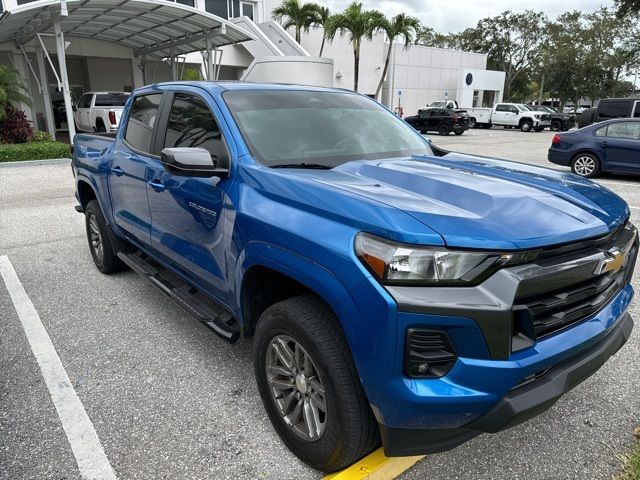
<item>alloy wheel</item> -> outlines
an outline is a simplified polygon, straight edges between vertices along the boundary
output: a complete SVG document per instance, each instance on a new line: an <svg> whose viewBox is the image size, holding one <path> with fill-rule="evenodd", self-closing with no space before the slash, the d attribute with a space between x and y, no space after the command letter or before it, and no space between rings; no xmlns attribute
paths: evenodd
<svg viewBox="0 0 640 480"><path fill-rule="evenodd" d="M103 260L104 252L104 248L98 223L95 214L92 214L89 219L89 234L91 247L97 260L101 263Z"/></svg>
<svg viewBox="0 0 640 480"><path fill-rule="evenodd" d="M574 165L574 170L578 175L583 176L587 176L592 175L596 168L595 160L589 156L580 156L575 160Z"/></svg>
<svg viewBox="0 0 640 480"><path fill-rule="evenodd" d="M267 379L272 396L286 425L299 437L309 442L318 440L326 430L327 414L327 406L324 386L312 359L302 346L294 339L285 335L278 335L272 339L267 350L265 366Z"/></svg>

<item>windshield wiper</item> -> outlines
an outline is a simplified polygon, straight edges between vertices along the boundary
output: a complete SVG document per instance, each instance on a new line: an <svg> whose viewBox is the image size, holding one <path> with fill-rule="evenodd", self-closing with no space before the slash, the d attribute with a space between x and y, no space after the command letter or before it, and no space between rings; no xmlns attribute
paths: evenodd
<svg viewBox="0 0 640 480"><path fill-rule="evenodd" d="M308 163L295 163L291 164L280 164L272 165L271 168L289 168L310 169L319 169L328 170L334 168L329 166L320 164Z"/></svg>

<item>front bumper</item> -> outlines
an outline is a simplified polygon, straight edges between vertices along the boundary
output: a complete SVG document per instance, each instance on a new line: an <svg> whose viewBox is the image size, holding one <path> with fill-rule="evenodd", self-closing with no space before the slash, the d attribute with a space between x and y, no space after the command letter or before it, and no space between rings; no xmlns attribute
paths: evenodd
<svg viewBox="0 0 640 480"><path fill-rule="evenodd" d="M622 317L603 339L590 349L552 367L539 377L521 386L518 386L502 397L489 412L463 426L449 429L426 429L390 428L380 424L380 429L386 456L406 456L440 452L451 449L484 432L493 433L512 427L534 417L547 410L564 394L597 371L602 365L626 343L633 329L633 319L626 312Z"/></svg>
<svg viewBox="0 0 640 480"><path fill-rule="evenodd" d="M398 337L393 375L388 381L373 388L365 388L382 433L385 450L388 455L422 454L451 448L482 432L492 432L515 425L547 409L566 391L593 373L624 344L634 324L626 311L634 297L630 282L638 247L637 232L631 225L623 225L604 237L545 250L533 263L501 269L476 287L413 287L397 286L385 288L398 304ZM455 347L457 360L444 376L436 378L408 377L404 371L406 346L404 333L409 329L444 330ZM616 270L602 270L603 261L611 258L611 252L622 252L624 260Z"/></svg>

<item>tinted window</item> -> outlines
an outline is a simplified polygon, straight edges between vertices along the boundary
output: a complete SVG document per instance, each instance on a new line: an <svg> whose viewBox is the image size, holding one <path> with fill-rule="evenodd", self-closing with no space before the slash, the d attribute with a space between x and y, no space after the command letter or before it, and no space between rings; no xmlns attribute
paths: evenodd
<svg viewBox="0 0 640 480"><path fill-rule="evenodd" d="M223 95L254 157L266 165L312 163L333 167L354 160L367 160L425 154L431 154L430 146L408 124L370 99L352 93L304 91L283 91L227 91Z"/></svg>
<svg viewBox="0 0 640 480"><path fill-rule="evenodd" d="M640 118L640 101L636 101L635 104L633 115L634 118Z"/></svg>
<svg viewBox="0 0 640 480"><path fill-rule="evenodd" d="M608 101L604 100L599 104L597 113L600 118L614 118L627 117L630 105L630 101Z"/></svg>
<svg viewBox="0 0 640 480"><path fill-rule="evenodd" d="M496 111L500 112L504 112L509 111L509 109L507 105L497 105L496 110Z"/></svg>
<svg viewBox="0 0 640 480"><path fill-rule="evenodd" d="M144 152L150 152L153 130L158 113L158 108L163 94L139 95L133 100L127 125L125 136L126 141L135 149Z"/></svg>
<svg viewBox="0 0 640 480"><path fill-rule="evenodd" d="M123 107L128 99L128 95L124 93L111 93L107 94L96 94L95 107Z"/></svg>
<svg viewBox="0 0 640 480"><path fill-rule="evenodd" d="M164 148L182 147L203 148L209 151L213 159L226 158L224 154L226 148L223 142L221 132L211 111L203 99L197 96L189 94L177 93L175 97L170 112L164 144Z"/></svg>
<svg viewBox="0 0 640 480"><path fill-rule="evenodd" d="M610 137L622 138L631 139L640 139L640 122L620 122L608 125L607 136Z"/></svg>

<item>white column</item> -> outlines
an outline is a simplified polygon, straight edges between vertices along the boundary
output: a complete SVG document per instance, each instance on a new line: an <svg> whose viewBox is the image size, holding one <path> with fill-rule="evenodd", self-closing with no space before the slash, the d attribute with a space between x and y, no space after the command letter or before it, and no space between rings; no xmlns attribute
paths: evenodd
<svg viewBox="0 0 640 480"><path fill-rule="evenodd" d="M212 81L216 80L214 76L214 60L211 40L208 36L206 40L207 52L207 60L206 64L207 70L207 80Z"/></svg>
<svg viewBox="0 0 640 480"><path fill-rule="evenodd" d="M45 61L44 57L44 53L41 47L37 47L35 54L37 62L39 79L42 89L47 130L51 136L55 139L55 124L51 100L49 90Z"/></svg>
<svg viewBox="0 0 640 480"><path fill-rule="evenodd" d="M53 23L56 43L56 52L58 59L59 67L59 71L63 89L63 95L65 106L70 142L72 145L75 135L75 129L73 113L68 76L66 65L65 46L64 35L61 29L59 18L55 18Z"/></svg>
<svg viewBox="0 0 640 480"><path fill-rule="evenodd" d="M177 65L175 53L175 47L172 42L170 49L170 55L171 77L172 81L177 81L178 77L177 72Z"/></svg>
<svg viewBox="0 0 640 480"><path fill-rule="evenodd" d="M396 45L393 45L391 50L390 71L388 74L387 82L388 86L388 103L387 107L393 110L394 108L394 103L395 93L394 89L395 85L396 69Z"/></svg>

